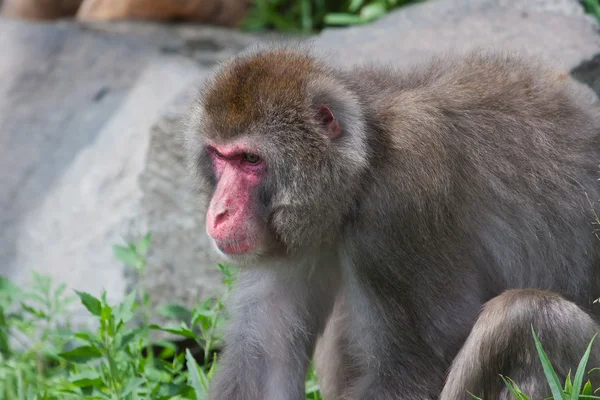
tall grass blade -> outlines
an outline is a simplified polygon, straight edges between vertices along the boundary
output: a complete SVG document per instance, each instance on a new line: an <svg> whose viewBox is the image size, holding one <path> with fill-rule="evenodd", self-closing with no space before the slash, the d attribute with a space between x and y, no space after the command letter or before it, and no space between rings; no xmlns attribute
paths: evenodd
<svg viewBox="0 0 600 400"><path fill-rule="evenodd" d="M537 336L532 325L531 329L540 360L542 364L544 372L552 393L554 400L567 400L566 396L562 390L562 386L554 369Z"/></svg>
<svg viewBox="0 0 600 400"><path fill-rule="evenodd" d="M579 364L576 373L573 383L573 388L571 394L571 400L577 400L579 397L583 382L583 378L585 373L585 369L587 365L588 360L590 356L592 346L595 339L596 335L594 335L589 344L586 351Z"/></svg>
<svg viewBox="0 0 600 400"><path fill-rule="evenodd" d="M502 379L509 390L515 399L520 400L530 400L529 397L524 394L520 389L516 383L512 379L501 376Z"/></svg>

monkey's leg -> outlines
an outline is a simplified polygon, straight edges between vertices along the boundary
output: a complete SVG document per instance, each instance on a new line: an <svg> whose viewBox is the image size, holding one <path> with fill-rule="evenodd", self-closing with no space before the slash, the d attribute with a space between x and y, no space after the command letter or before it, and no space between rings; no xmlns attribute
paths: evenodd
<svg viewBox="0 0 600 400"><path fill-rule="evenodd" d="M508 291L486 303L483 310L463 347L455 359L449 373L446 384L439 400L473 399L467 391L485 400L513 399L499 375L513 379L524 393L534 399L543 399L551 395L537 352L531 330L532 325L562 382L563 382L570 368L573 376L580 360L593 336L600 330L597 324L583 311L576 305L553 293L530 289L522 289ZM600 366L600 347L594 344L587 370ZM599 383L595 372L589 375L593 383Z"/></svg>
<svg viewBox="0 0 600 400"><path fill-rule="evenodd" d="M305 265L282 265L275 267L242 270L229 306L231 317L229 330L219 367L211 388L211 400L300 400L305 398L305 383L306 371L312 355L316 339L322 332L331 311L339 282L334 264L316 265L312 262Z"/></svg>

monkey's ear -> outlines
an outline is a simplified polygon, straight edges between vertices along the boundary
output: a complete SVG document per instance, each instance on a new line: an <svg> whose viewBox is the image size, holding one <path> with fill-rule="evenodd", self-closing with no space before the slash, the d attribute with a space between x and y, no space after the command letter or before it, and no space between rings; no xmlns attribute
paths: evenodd
<svg viewBox="0 0 600 400"><path fill-rule="evenodd" d="M328 137L332 139L336 138L341 132L339 124L329 107L323 104L321 104L318 111L317 116L318 121L324 129Z"/></svg>

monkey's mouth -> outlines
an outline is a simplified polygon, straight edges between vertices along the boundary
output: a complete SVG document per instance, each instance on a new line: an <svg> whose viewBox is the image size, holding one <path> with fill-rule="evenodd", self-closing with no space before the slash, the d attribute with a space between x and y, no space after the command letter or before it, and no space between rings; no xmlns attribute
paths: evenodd
<svg viewBox="0 0 600 400"><path fill-rule="evenodd" d="M220 251L227 255L242 255L251 252L254 247L252 243L248 239L230 240L215 240L215 244Z"/></svg>

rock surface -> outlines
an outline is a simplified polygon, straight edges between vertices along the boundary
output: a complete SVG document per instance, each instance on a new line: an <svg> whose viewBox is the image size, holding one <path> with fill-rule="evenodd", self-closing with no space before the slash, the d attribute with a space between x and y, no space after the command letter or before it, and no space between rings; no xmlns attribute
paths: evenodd
<svg viewBox="0 0 600 400"><path fill-rule="evenodd" d="M161 20L185 20L212 23L227 26L236 26L245 16L251 3L244 0L185 0L181 1L165 0L84 0L77 13L77 18L84 21L102 20L142 19Z"/></svg>
<svg viewBox="0 0 600 400"><path fill-rule="evenodd" d="M30 268L35 267L76 288L97 294L103 286L116 301L134 280L113 257L111 247L123 237L141 236L149 229L154 235L149 271L141 281L157 301L191 303L215 292L220 278L212 252L207 245L203 216L199 215L178 139L180 133L179 120L209 65L231 55L254 40L236 33L189 26L159 28L149 23L31 25L0 20L0 47L8 57L0 58L0 248L0 273L24 282ZM315 48L343 64L382 61L405 66L437 53L463 51L473 47L504 48L542 57L564 70L570 70L600 51L597 22L584 14L576 0L433 0L399 10L371 25L344 29L328 29L316 39ZM593 85L598 67L589 69L583 80Z"/></svg>
<svg viewBox="0 0 600 400"><path fill-rule="evenodd" d="M583 60L591 57L600 50L600 38L598 24L591 16L585 15L577 0L433 0L404 8L383 18L368 26L355 27L348 29L327 29L316 43L318 49L333 55L332 59L348 63L364 63L374 60L402 65L409 65L435 54L445 52L462 52L475 48L486 48L504 49L544 58L549 63L568 71Z"/></svg>
<svg viewBox="0 0 600 400"><path fill-rule="evenodd" d="M48 20L75 16L83 21L132 20L140 19L145 20L158 20L162 21L183 20L209 23L226 26L235 26L245 17L252 3L245 0L96 0L4 0L0 0L0 14L6 17L30 20Z"/></svg>
<svg viewBox="0 0 600 400"><path fill-rule="evenodd" d="M22 22L2 20L0 24L0 47L8 57L0 58L0 244L0 273L20 283L27 282L32 268L51 275L57 281L66 282L70 287L98 294L105 287L112 301L122 298L131 279L124 276L125 269L112 255L112 244L123 243L123 238L142 236L153 223L154 215L144 215L140 204L144 184L151 196L156 183L139 181L141 174L156 163L166 162L156 169L157 175L145 173L158 181L177 182L176 192L160 194L161 202L170 195L194 203L183 173L177 175L177 166L163 156L176 144L161 134L164 119L152 127L183 90L198 85L207 69L197 59L206 64L246 45L249 39L244 36L204 27L163 28L153 24L116 25L128 34L112 33L104 24L84 25L69 23L32 25ZM203 287L216 288L219 282L214 261L197 263L200 252L190 247L194 260L184 256L186 252L172 246L168 256L157 246L158 258L173 259L176 267L197 272L203 284L194 289L187 285L180 291L193 290L199 296ZM165 146L155 159L149 160L148 154L153 154L150 143L156 141ZM167 230L179 229L182 225L165 220ZM177 204L162 204L167 210ZM192 212L188 207L185 211L187 217Z"/></svg>

